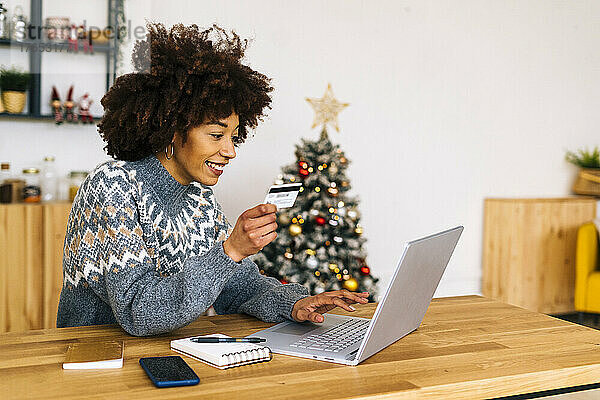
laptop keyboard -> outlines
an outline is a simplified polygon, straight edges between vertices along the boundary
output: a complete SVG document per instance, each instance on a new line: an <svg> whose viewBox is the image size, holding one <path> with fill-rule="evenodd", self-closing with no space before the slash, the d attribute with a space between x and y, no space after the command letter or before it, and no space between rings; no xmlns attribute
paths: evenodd
<svg viewBox="0 0 600 400"><path fill-rule="evenodd" d="M371 320L366 320L350 319L323 332L305 337L289 345L290 347L302 349L310 349L328 351L336 353L362 340Z"/></svg>

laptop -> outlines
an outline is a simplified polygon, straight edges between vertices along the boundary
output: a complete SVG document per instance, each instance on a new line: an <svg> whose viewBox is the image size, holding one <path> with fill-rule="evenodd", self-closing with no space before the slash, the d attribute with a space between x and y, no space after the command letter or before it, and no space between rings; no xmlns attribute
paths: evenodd
<svg viewBox="0 0 600 400"><path fill-rule="evenodd" d="M326 313L324 322L319 324L308 322L299 323L291 321L283 322L248 336L267 339L265 344L275 353L301 357L349 365L356 365L417 329L420 325L442 276L464 228L459 226L454 228L406 243L392 279L372 318L370 319Z"/></svg>

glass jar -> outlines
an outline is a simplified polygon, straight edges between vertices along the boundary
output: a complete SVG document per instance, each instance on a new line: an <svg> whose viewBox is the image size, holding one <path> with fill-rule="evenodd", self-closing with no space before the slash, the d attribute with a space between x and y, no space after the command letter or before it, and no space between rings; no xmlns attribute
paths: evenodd
<svg viewBox="0 0 600 400"><path fill-rule="evenodd" d="M25 185L23 189L23 202L28 203L39 203L41 199L41 194L39 170L38 168L28 168L23 170L23 177L25 181Z"/></svg>
<svg viewBox="0 0 600 400"><path fill-rule="evenodd" d="M23 13L23 9L20 5L14 6L11 31L11 36L13 40L19 42L23 42L27 37L27 20Z"/></svg>
<svg viewBox="0 0 600 400"><path fill-rule="evenodd" d="M69 198L72 203L75 198L79 188L84 180L87 176L89 172L83 171L71 171L69 175L70 184L69 185Z"/></svg>
<svg viewBox="0 0 600 400"><path fill-rule="evenodd" d="M44 163L42 171L41 189L42 201L45 202L49 202L56 201L58 197L58 183L57 174L55 168L55 158L52 156L48 156L44 158Z"/></svg>
<svg viewBox="0 0 600 400"><path fill-rule="evenodd" d="M0 166L0 203L10 203L12 199L12 186L10 182L11 175L10 170L10 163L2 163Z"/></svg>
<svg viewBox="0 0 600 400"><path fill-rule="evenodd" d="M4 6L4 2L0 3L0 39L8 39L9 37L9 30L8 17L7 10Z"/></svg>

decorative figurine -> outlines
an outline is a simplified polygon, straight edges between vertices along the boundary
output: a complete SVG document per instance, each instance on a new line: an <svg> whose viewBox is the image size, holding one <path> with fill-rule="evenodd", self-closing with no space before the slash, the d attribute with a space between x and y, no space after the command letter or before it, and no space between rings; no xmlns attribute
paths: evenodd
<svg viewBox="0 0 600 400"><path fill-rule="evenodd" d="M78 39L82 40L84 53L93 53L93 45L91 40L91 36L88 33L85 25L80 25L77 30L78 34Z"/></svg>
<svg viewBox="0 0 600 400"><path fill-rule="evenodd" d="M93 100L89 98L89 94L85 93L79 100L79 116L82 123L93 123L93 118L90 112L89 111L90 107L93 102Z"/></svg>
<svg viewBox="0 0 600 400"><path fill-rule="evenodd" d="M69 45L68 48L68 52L78 52L78 48L79 46L77 32L77 27L75 24L71 24L69 31L68 40Z"/></svg>
<svg viewBox="0 0 600 400"><path fill-rule="evenodd" d="M78 118L74 111L75 103L74 103L72 98L73 90L73 85L71 85L69 89L67 99L64 103L65 117L66 122L70 123L77 122Z"/></svg>
<svg viewBox="0 0 600 400"><path fill-rule="evenodd" d="M52 89L51 103L50 103L53 109L55 122L58 125L62 124L63 120L62 106L61 103L60 97L57 90L55 86L53 86Z"/></svg>

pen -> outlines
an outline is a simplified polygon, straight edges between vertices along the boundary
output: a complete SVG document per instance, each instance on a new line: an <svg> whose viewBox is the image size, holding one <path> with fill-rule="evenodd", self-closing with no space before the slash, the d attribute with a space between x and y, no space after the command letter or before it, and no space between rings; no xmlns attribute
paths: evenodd
<svg viewBox="0 0 600 400"><path fill-rule="evenodd" d="M235 342L256 343L265 342L267 339L259 338L233 338L211 337L197 337L190 340L197 343L228 343Z"/></svg>

